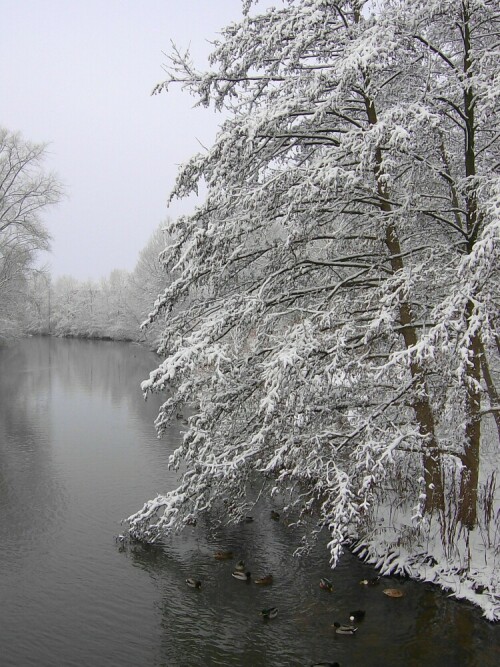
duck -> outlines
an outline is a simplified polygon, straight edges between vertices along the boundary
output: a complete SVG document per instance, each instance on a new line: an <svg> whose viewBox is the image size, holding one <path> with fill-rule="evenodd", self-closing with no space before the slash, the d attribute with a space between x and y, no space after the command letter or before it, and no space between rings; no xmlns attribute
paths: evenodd
<svg viewBox="0 0 500 667"><path fill-rule="evenodd" d="M389 597L396 598L400 598L404 596L404 592L400 589L394 588L388 588L383 590L383 594Z"/></svg>
<svg viewBox="0 0 500 667"><path fill-rule="evenodd" d="M254 580L254 583L260 585L269 585L273 583L273 575L269 574L262 577L258 578Z"/></svg>
<svg viewBox="0 0 500 667"><path fill-rule="evenodd" d="M245 516L243 520L243 523L252 523L254 520L255 519L251 516Z"/></svg>
<svg viewBox="0 0 500 667"><path fill-rule="evenodd" d="M188 586L196 589L200 589L202 584L202 582L193 578L187 578L185 581Z"/></svg>
<svg viewBox="0 0 500 667"><path fill-rule="evenodd" d="M374 586L378 584L380 579L380 576L379 576L369 579L364 579L360 581L360 585L370 586Z"/></svg>
<svg viewBox="0 0 500 667"><path fill-rule="evenodd" d="M241 560L236 564L235 569L235 571L245 572L245 564L243 560Z"/></svg>
<svg viewBox="0 0 500 667"><path fill-rule="evenodd" d="M231 551L223 551L219 550L214 553L214 558L220 560L225 560L232 559L233 557L233 552Z"/></svg>
<svg viewBox="0 0 500 667"><path fill-rule="evenodd" d="M266 619L271 619L276 617L278 613L278 609L276 607L272 607L270 608L262 609L261 611L261 615Z"/></svg>
<svg viewBox="0 0 500 667"><path fill-rule="evenodd" d="M232 576L237 579L250 582L251 574L250 572L245 572L238 570L236 570L232 572Z"/></svg>
<svg viewBox="0 0 500 667"><path fill-rule="evenodd" d="M333 585L331 581L329 579L325 578L321 578L320 581L319 585L321 589L331 592L333 591Z"/></svg>
<svg viewBox="0 0 500 667"><path fill-rule="evenodd" d="M349 614L349 620L358 622L364 619L366 612L363 610L354 610L356 611L351 611Z"/></svg>
<svg viewBox="0 0 500 667"><path fill-rule="evenodd" d="M280 515L277 511L273 510L271 510L270 515L272 520L279 521L280 517Z"/></svg>
<svg viewBox="0 0 500 667"><path fill-rule="evenodd" d="M356 632L358 628L352 625L341 624L337 622L334 622L333 626L335 627L335 632L338 634L348 635L352 635Z"/></svg>

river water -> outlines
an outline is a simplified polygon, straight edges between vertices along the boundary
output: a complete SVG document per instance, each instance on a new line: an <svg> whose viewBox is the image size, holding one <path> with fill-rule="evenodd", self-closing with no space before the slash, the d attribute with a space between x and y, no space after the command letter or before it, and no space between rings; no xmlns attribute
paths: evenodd
<svg viewBox="0 0 500 667"><path fill-rule="evenodd" d="M358 581L375 573L348 553L336 570L330 573L323 542L303 561L292 558L295 534L281 521L271 521L267 504L256 510L254 522L223 529L213 516L157 547L116 545L115 536L124 529L119 521L141 507L144 501L174 486L176 476L167 469L168 457L178 443L182 424L175 424L166 438L158 441L152 424L161 401L153 397L144 402L138 385L155 365L155 356L134 344L42 338L30 338L0 349L0 661L1 667L202 666L307 666L320 661L337 661L343 666L487 667L500 664L500 627L485 622L476 608L450 599L434 587L386 577L377 587L362 587ZM236 560L219 562L212 556L217 549L233 550L236 559L244 559L253 577L273 572L274 585L262 587L230 577ZM366 615L355 636L334 635L333 621L346 622L351 609L365 609ZM381 590L396 586L406 593L402 599L388 599ZM268 622L261 619L261 608L278 606L278 616ZM320 589L318 580L327 575L335 586L332 593ZM201 590L188 588L184 580L191 575L203 581Z"/></svg>

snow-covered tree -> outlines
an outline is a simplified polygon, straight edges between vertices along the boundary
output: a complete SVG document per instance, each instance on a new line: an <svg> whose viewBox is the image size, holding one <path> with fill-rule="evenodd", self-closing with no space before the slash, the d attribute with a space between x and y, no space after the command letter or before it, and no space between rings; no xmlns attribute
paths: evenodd
<svg viewBox="0 0 500 667"><path fill-rule="evenodd" d="M45 267L41 267L29 272L26 283L26 301L25 303L26 315L22 324L24 332L39 334L48 334L52 333L52 323L51 319L52 311L52 282L49 270Z"/></svg>
<svg viewBox="0 0 500 667"><path fill-rule="evenodd" d="M285 491L302 517L314 510L320 526L329 526L332 561L336 561L346 537L368 529L374 502L390 492L388 479L404 470L407 499L416 506L416 516L443 517L446 511L446 476L451 467L462 469L460 520L473 529L477 502L481 405L481 359L486 345L493 355L496 323L499 190L497 6L487 0L452 0L429 2L386 0L373 9L360 0L292 0L256 16L246 1L242 20L225 28L211 58L212 72L198 73L187 55L172 54L168 80L155 88L157 93L179 82L197 97L199 104L225 109L228 115L212 147L182 166L172 196L183 197L206 181L207 198L192 216L183 217L166 228L174 241L163 255L164 266L177 276L155 303L150 322L166 315L160 353L166 357L143 385L144 392L169 390L156 422L159 435L184 404L194 411L182 444L172 457L172 466L187 465L178 488L149 502L129 520L133 535L153 541L226 498L229 520L246 512L246 487L257 480L271 492Z"/></svg>
<svg viewBox="0 0 500 667"><path fill-rule="evenodd" d="M46 146L24 140L21 135L0 127L0 331L0 335L19 327L18 310L23 310L26 292L25 281L38 251L49 249L49 235L41 217L46 208L60 200L62 192L60 184L55 176L45 171L43 165L46 155Z"/></svg>
<svg viewBox="0 0 500 667"><path fill-rule="evenodd" d="M493 350L496 325L496 294L498 290L497 255L498 249L499 127L498 104L499 88L497 31L500 14L496 3L470 0L418 3L400 3L401 14L395 17L396 29L410 38L425 72L425 86L419 85L419 102L430 118L418 139L420 145L414 155L414 160L422 165L420 183L421 192L418 207L440 249L433 261L437 274L431 281L440 288L431 298L430 328L412 350L411 357L420 360L434 373L439 375L447 394L445 415L441 417L441 431L459 458L462 479L460 492L459 515L461 523L471 529L476 525L481 435L481 374L486 381L490 402L494 402L495 391L488 368L487 349Z"/></svg>
<svg viewBox="0 0 500 667"><path fill-rule="evenodd" d="M152 345L159 337L159 328L155 333L154 326L149 329L146 336L140 326L148 316L152 303L163 289L167 277L160 256L166 245L163 223L153 233L146 246L140 253L133 272L115 269L106 277L98 281L79 281L70 276L63 276L52 283L48 272L40 270L30 272L28 283L25 287L27 312L24 321L24 329L32 333L52 333L59 336L71 336L87 338L106 338L117 340L147 341Z"/></svg>
<svg viewBox="0 0 500 667"><path fill-rule="evenodd" d="M54 281L52 292L52 325L54 333L58 335L73 335L77 334L76 322L79 316L80 288L79 282L74 278L70 276L62 276Z"/></svg>
<svg viewBox="0 0 500 667"><path fill-rule="evenodd" d="M165 226L171 222L168 220L158 226L149 239L145 247L141 250L135 267L129 277L128 290L128 302L133 326L139 328L147 317L152 305L158 296L164 289L167 276L164 265L160 258L162 253L167 245ZM159 340L161 329L161 321L155 326L142 331L148 336L148 340L155 341Z"/></svg>

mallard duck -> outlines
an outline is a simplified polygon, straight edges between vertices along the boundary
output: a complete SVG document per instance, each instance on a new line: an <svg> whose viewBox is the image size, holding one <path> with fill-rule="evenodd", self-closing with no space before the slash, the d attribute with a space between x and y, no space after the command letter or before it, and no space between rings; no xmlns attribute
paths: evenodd
<svg viewBox="0 0 500 667"><path fill-rule="evenodd" d="M321 578L320 581L319 585L321 589L331 592L333 591L333 585L331 581L326 578Z"/></svg>
<svg viewBox="0 0 500 667"><path fill-rule="evenodd" d="M272 577L271 573L260 578L255 579L253 583L260 585L269 585L273 583L273 575Z"/></svg>
<svg viewBox="0 0 500 667"><path fill-rule="evenodd" d="M400 598L404 596L404 592L400 589L392 588L388 588L383 590L384 595L394 598Z"/></svg>
<svg viewBox="0 0 500 667"><path fill-rule="evenodd" d="M357 627L350 625L341 624L337 622L336 621L333 625L335 628L335 632L338 634L348 635L352 635L357 631Z"/></svg>
<svg viewBox="0 0 500 667"><path fill-rule="evenodd" d="M280 517L280 515L277 511L273 510L271 510L270 515L272 520L279 521Z"/></svg>
<svg viewBox="0 0 500 667"><path fill-rule="evenodd" d="M236 570L232 572L232 576L237 579L245 581L250 581L251 573L249 572L245 572L237 570Z"/></svg>
<svg viewBox="0 0 500 667"><path fill-rule="evenodd" d="M245 572L245 564L243 560L241 560L236 564L235 569L235 571Z"/></svg>
<svg viewBox="0 0 500 667"><path fill-rule="evenodd" d="M261 610L261 615L266 619L271 619L276 617L278 613L278 609L275 607L270 607L272 608L268 608Z"/></svg>
<svg viewBox="0 0 500 667"><path fill-rule="evenodd" d="M231 551L216 551L214 554L214 558L220 560L225 560L232 559L233 557L233 552Z"/></svg>
<svg viewBox="0 0 500 667"><path fill-rule="evenodd" d="M378 576L370 579L364 579L360 581L360 585L370 586L374 586L378 584L380 579L380 577Z"/></svg>
<svg viewBox="0 0 500 667"><path fill-rule="evenodd" d="M366 611L362 610L354 610L356 611L351 611L349 614L349 620L358 622L364 619Z"/></svg>
<svg viewBox="0 0 500 667"><path fill-rule="evenodd" d="M200 589L201 587L201 581L193 578L187 578L185 581L188 586L193 588Z"/></svg>

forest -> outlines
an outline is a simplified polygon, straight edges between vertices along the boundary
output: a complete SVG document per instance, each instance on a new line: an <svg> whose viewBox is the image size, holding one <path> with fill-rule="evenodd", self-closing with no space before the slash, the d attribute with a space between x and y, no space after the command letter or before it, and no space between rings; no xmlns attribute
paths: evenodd
<svg viewBox="0 0 500 667"><path fill-rule="evenodd" d="M44 167L47 147L25 139L18 133L0 127L0 285L1 289L0 310L0 343L12 340L21 335L32 334L139 341L155 346L154 329L143 333L140 328L165 282L165 274L158 256L168 242L164 230L164 224L160 224L138 256L135 268L130 272L116 269L99 281L80 281L70 276L63 276L53 280L49 268L39 262L44 253L50 249L50 234L45 221L48 209L59 202L64 195L64 190L56 175L49 173Z"/></svg>
<svg viewBox="0 0 500 667"><path fill-rule="evenodd" d="M172 49L167 66L168 78L153 89L156 95L180 85L202 106L224 110L225 118L214 144L181 167L171 197L184 197L206 187L205 199L192 214L167 221L141 255L135 272L129 276L116 272L98 286L49 281L23 272L9 283L25 280L27 326L61 335L102 335L127 338L150 335L157 343L159 362L141 388L166 395L155 425L160 436L180 412L190 415L182 442L169 461L180 473L179 486L146 502L128 521L132 538L154 543L221 505L228 521L239 522L251 509L250 491L281 499L284 512L303 533L296 552L305 555L321 531L327 530L332 567L347 547L385 572L432 581L481 606L490 620L500 619L500 501L497 484L500 437L499 369L500 127L499 8L494 0L385 0L374 4L357 0L293 0L261 12L246 0L242 19L224 28L212 51L209 71L198 71L189 54ZM11 239L27 227L13 221L1 247L21 252ZM7 253L2 250L2 271L7 272ZM46 189L55 200L55 184Z"/></svg>

